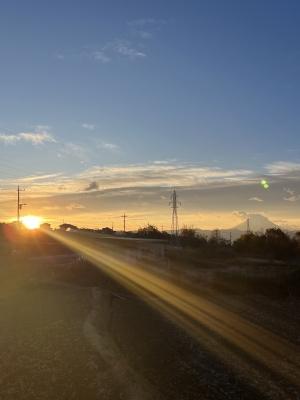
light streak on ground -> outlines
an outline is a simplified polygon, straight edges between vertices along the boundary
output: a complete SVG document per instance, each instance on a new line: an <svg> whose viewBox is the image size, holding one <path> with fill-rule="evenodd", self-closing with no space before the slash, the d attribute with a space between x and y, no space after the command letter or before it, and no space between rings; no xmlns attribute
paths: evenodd
<svg viewBox="0 0 300 400"><path fill-rule="evenodd" d="M135 294L147 300L162 313L167 316L199 341L224 362L241 374L257 388L261 393L265 393L266 387L269 383L268 376L272 376L279 385L284 380L295 387L300 388L299 353L299 347L287 341L275 334L221 307L209 300L206 293L194 295L192 285L191 290L178 282L166 278L163 273L155 273L147 267L136 266L125 263L121 255L116 252L112 254L112 246L108 251L106 247L101 247L92 239L79 234L49 232L50 235L72 249L83 254L92 263ZM284 388L282 393L288 396Z"/></svg>

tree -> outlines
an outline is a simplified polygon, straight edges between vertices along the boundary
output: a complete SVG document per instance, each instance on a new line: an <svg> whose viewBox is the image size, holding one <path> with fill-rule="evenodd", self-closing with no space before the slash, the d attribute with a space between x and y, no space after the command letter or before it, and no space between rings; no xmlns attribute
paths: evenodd
<svg viewBox="0 0 300 400"><path fill-rule="evenodd" d="M165 235L160 231L159 230L156 226L152 225L148 225L143 228L139 228L137 232L134 235L134 237L138 238L157 239L165 239Z"/></svg>
<svg viewBox="0 0 300 400"><path fill-rule="evenodd" d="M297 244L295 240L291 240L287 234L283 232L280 228L271 228L266 230L265 234L266 238L266 252L278 259L285 258L293 257L296 252Z"/></svg>
<svg viewBox="0 0 300 400"><path fill-rule="evenodd" d="M204 245L208 243L205 236L197 234L195 229L193 229L186 226L181 229L180 236L180 243L182 247L196 248Z"/></svg>
<svg viewBox="0 0 300 400"><path fill-rule="evenodd" d="M210 245L215 245L222 246L227 245L227 240L223 237L222 237L219 229L214 229L211 233L210 237L208 241Z"/></svg>
<svg viewBox="0 0 300 400"><path fill-rule="evenodd" d="M271 228L267 229L264 235L260 235L252 233L244 234L234 242L234 247L238 252L251 253L256 255L265 256L278 259L295 257L299 248L299 243L296 238L291 238L279 228Z"/></svg>

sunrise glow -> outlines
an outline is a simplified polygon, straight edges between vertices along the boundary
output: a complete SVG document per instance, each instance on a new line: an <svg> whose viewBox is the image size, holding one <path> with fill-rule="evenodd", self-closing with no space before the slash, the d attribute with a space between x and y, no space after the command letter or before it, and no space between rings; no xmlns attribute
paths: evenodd
<svg viewBox="0 0 300 400"><path fill-rule="evenodd" d="M39 228L41 222L41 218L36 216L26 216L21 218L22 223L27 227L25 228L31 229L35 229Z"/></svg>

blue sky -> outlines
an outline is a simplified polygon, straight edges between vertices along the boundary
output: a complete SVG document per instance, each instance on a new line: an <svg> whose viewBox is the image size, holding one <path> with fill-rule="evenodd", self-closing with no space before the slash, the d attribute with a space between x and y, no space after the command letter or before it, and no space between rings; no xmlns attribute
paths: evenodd
<svg viewBox="0 0 300 400"><path fill-rule="evenodd" d="M56 225L64 220L84 226L120 224L119 215L125 211L132 216L131 229L149 222L168 227L172 216L167 201L175 188L185 208L181 209L180 224L193 224L201 228L226 227L236 225L239 212L260 212L285 225L300 226L298 209L300 190L298 179L300 164L298 140L299 120L300 49L299 42L299 2L295 1L185 1L101 1L21 1L3 2L1 9L0 144L0 200L2 204L0 220L12 220L15 213L12 203L18 183L26 189L27 213L38 215ZM260 180L267 177L269 190L262 190Z"/></svg>

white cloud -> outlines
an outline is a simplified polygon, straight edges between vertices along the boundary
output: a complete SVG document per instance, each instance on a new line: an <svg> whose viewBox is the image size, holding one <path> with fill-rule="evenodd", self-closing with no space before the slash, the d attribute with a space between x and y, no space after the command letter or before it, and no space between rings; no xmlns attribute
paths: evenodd
<svg viewBox="0 0 300 400"><path fill-rule="evenodd" d="M72 157L78 158L78 159L83 157L86 155L87 149L84 147L71 142L64 142L66 143L61 143L60 151Z"/></svg>
<svg viewBox="0 0 300 400"><path fill-rule="evenodd" d="M152 33L144 31L139 31L139 33L142 38L149 39L152 37Z"/></svg>
<svg viewBox="0 0 300 400"><path fill-rule="evenodd" d="M266 164L265 167L268 171L269 173L274 174L282 174L290 172L299 172L300 170L300 164L293 163L285 161L280 161L270 164Z"/></svg>
<svg viewBox="0 0 300 400"><path fill-rule="evenodd" d="M46 142L56 142L56 141L53 136L49 133L45 131L39 131L36 133L30 133L32 132L24 133L20 133L16 135L8 135L0 133L0 140L1 140L7 145L14 145L21 141L25 142L29 142L35 146L43 144Z"/></svg>
<svg viewBox="0 0 300 400"><path fill-rule="evenodd" d="M248 217L248 214L246 212L242 211L234 211L230 214L233 215L235 217L237 217L239 219L243 219L243 220Z"/></svg>
<svg viewBox="0 0 300 400"><path fill-rule="evenodd" d="M81 126L86 129L93 130L94 130L95 126L94 124L82 124Z"/></svg>
<svg viewBox="0 0 300 400"><path fill-rule="evenodd" d="M293 190L284 188L284 192L285 191L290 194L293 195L294 195L294 191Z"/></svg>
<svg viewBox="0 0 300 400"><path fill-rule="evenodd" d="M155 186L170 187L174 187L178 186L185 187L195 187L200 185L203 187L215 185L216 186L225 186L240 183L250 182L244 177L252 175L252 171L242 170L222 170L219 168L202 168L191 165L169 164L139 164L141 165L121 166L114 166L106 167L105 175L106 187L121 187L130 186L151 187ZM79 179L89 179L92 175L94 179L103 179L103 167L91 167L79 175ZM106 149L111 147L106 144Z"/></svg>
<svg viewBox="0 0 300 400"><path fill-rule="evenodd" d="M146 54L139 51L132 47L131 46L129 41L124 39L117 39L117 40L107 43L107 45L103 48L106 49L111 49L111 50L128 57L132 59L134 59L138 57L145 58Z"/></svg>
<svg viewBox="0 0 300 400"><path fill-rule="evenodd" d="M86 208L84 206L77 203L73 203L65 207L69 210L76 209L82 209Z"/></svg>
<svg viewBox="0 0 300 400"><path fill-rule="evenodd" d="M96 140L96 147L99 148L103 148L113 152L117 152L119 150L119 146L115 145L117 144L108 143L110 142L105 142L101 140Z"/></svg>
<svg viewBox="0 0 300 400"><path fill-rule="evenodd" d="M106 57L102 51L98 51L98 50L93 52L89 55L96 60L98 60L105 64L106 63L110 61L110 57L109 59L107 56Z"/></svg>
<svg viewBox="0 0 300 400"><path fill-rule="evenodd" d="M166 24L167 22L166 20L150 19L151 18L145 19L142 18L142 19L135 20L127 22L128 25L131 26L139 26L149 24L157 24L155 25L162 24Z"/></svg>
<svg viewBox="0 0 300 400"><path fill-rule="evenodd" d="M54 178L57 178L61 176L63 174L61 173L56 173L54 174L50 174L42 175L32 176L24 178L20 178L20 182L33 182L37 181L46 180Z"/></svg>
<svg viewBox="0 0 300 400"><path fill-rule="evenodd" d="M288 198L284 198L284 200L288 201L293 202L300 200L300 195L296 196L295 195Z"/></svg>
<svg viewBox="0 0 300 400"><path fill-rule="evenodd" d="M178 161L178 160L174 158L175 159L160 160L153 161L153 164L168 164L173 163Z"/></svg>
<svg viewBox="0 0 300 400"><path fill-rule="evenodd" d="M57 206L43 206L42 209L45 210L57 210L60 208Z"/></svg>
<svg viewBox="0 0 300 400"><path fill-rule="evenodd" d="M258 197L252 197L254 198L250 198L249 200L258 201L258 202L262 202L263 200Z"/></svg>

